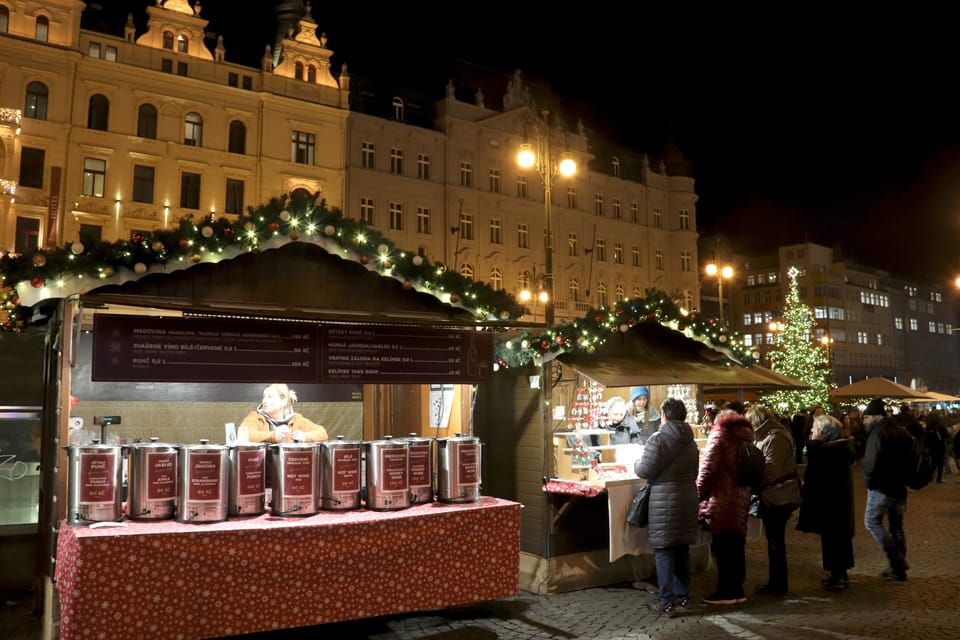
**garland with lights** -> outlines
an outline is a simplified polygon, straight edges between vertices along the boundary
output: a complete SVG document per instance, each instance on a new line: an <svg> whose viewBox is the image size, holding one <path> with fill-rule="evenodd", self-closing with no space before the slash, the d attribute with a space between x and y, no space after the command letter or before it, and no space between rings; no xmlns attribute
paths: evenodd
<svg viewBox="0 0 960 640"><path fill-rule="evenodd" d="M480 320L509 321L524 315L527 310L510 294L446 269L442 263L433 264L424 256L398 250L389 239L362 222L343 217L339 209L328 209L325 200L316 205L316 197L279 197L256 209L251 208L235 220L211 214L196 220L192 214L182 217L175 229L159 229L111 243L101 242L89 247L78 241L60 248L42 249L18 255L5 254L0 259L0 300L7 316L0 325L6 331L23 330L25 310L20 304L27 298L45 299L83 292L114 281L136 279L150 272L168 272L203 262L215 262L247 252L260 252L265 245L275 247L290 241L314 242L335 255L357 261L371 270L401 280L403 286L432 294L441 300L468 310Z"/></svg>
<svg viewBox="0 0 960 640"><path fill-rule="evenodd" d="M600 308L589 311L582 319L557 325L537 334L527 330L508 339L495 339L495 369L525 366L532 363L537 365L562 353L579 350L591 353L609 337L618 333L624 333L638 322L658 322L666 327L674 329L719 351L747 366L755 363L760 354L749 351L738 333L729 331L714 318L707 318L698 313L689 313L682 310L665 292L655 289L647 289L645 297L619 301L611 308Z"/></svg>

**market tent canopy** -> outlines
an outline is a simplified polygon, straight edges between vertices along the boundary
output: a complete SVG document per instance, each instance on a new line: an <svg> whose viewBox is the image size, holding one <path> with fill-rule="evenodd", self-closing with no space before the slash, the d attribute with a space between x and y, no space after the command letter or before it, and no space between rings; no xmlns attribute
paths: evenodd
<svg viewBox="0 0 960 640"><path fill-rule="evenodd" d="M830 396L838 398L863 398L872 397L910 399L915 401L932 400L931 396L883 377L873 377L829 391Z"/></svg>
<svg viewBox="0 0 960 640"><path fill-rule="evenodd" d="M925 397L916 397L916 396L904 399L905 402L915 402L919 403L928 402L960 402L960 397L950 395L932 391L928 391L923 393Z"/></svg>
<svg viewBox="0 0 960 640"><path fill-rule="evenodd" d="M591 354L580 350L559 355L557 360L605 386L618 387L637 385L699 384L729 387L752 387L783 384L784 380L763 367L744 367L727 355L658 322L640 322L627 331L610 337Z"/></svg>

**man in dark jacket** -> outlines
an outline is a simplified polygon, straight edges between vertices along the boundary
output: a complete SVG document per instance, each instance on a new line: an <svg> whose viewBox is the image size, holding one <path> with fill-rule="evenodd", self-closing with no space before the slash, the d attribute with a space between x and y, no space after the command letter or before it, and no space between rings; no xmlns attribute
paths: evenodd
<svg viewBox="0 0 960 640"><path fill-rule="evenodd" d="M889 566L882 574L885 579L906 582L908 565L906 561L906 540L903 526L907 495L907 483L914 459L914 438L886 414L885 405L880 397L870 402L864 412L864 424L868 433L863 464L864 477L867 490L867 500L864 519L865 527L888 556ZM884 516L888 519L888 531L883 525Z"/></svg>
<svg viewBox="0 0 960 640"><path fill-rule="evenodd" d="M699 453L692 428L685 421L687 411L683 401L669 397L661 407L664 421L645 443L642 457L635 462L635 473L650 483L648 538L649 545L655 549L655 560L659 591L659 603L651 603L650 610L673 618L677 609L687 605L689 593L689 545L696 541L698 501L696 483L699 460Z"/></svg>

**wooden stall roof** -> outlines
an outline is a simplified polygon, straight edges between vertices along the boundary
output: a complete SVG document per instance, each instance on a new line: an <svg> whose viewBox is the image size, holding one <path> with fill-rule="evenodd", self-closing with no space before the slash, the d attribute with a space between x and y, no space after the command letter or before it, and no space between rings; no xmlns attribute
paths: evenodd
<svg viewBox="0 0 960 640"><path fill-rule="evenodd" d="M81 299L87 307L98 303L156 307L200 314L277 317L323 321L346 321L474 326L479 322L468 310L441 301L435 296L404 287L400 281L371 271L359 263L342 259L313 244L295 242L257 253L248 253L217 263L204 263L168 273L155 273L121 284L99 287L83 295Z"/></svg>

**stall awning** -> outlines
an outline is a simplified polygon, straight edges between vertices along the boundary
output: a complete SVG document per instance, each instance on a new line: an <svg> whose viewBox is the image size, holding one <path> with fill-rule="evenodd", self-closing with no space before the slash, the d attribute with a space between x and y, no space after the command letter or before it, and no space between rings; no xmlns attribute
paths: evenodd
<svg viewBox="0 0 960 640"><path fill-rule="evenodd" d="M635 325L625 332L608 339L592 353L579 352L561 354L557 359L564 364L608 387L619 387L637 385L698 384L736 388L776 387L789 384L794 388L803 388L803 384L758 366L744 367L727 355L658 322L644 322Z"/></svg>

